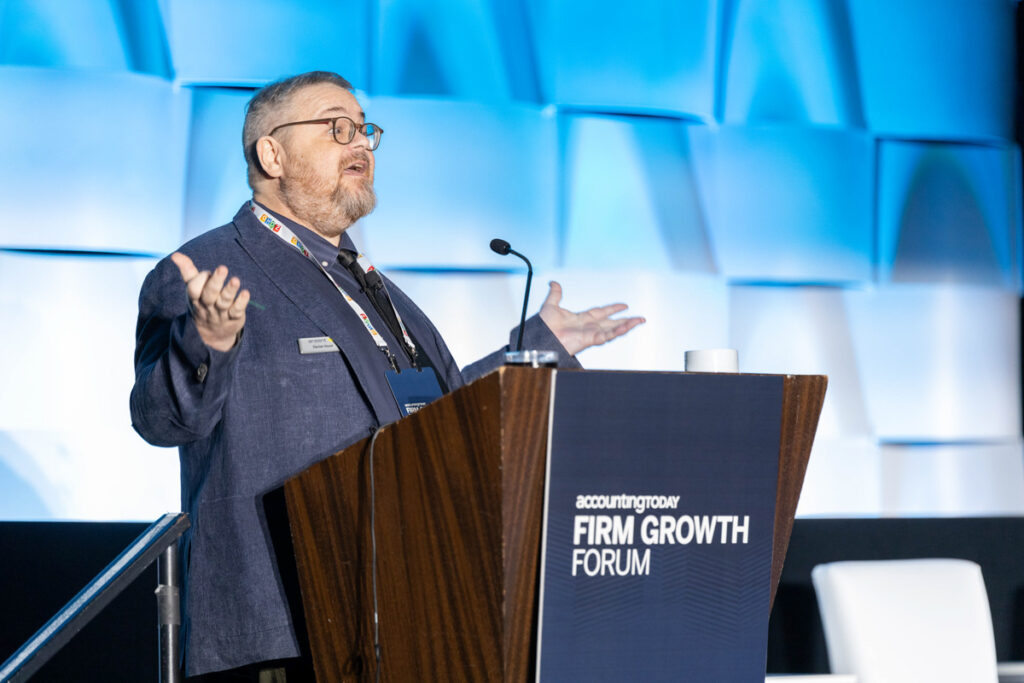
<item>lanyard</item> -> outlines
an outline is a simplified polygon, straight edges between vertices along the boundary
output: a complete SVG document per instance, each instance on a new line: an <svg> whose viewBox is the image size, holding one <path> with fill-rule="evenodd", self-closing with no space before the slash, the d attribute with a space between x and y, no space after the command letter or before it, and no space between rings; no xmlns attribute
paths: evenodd
<svg viewBox="0 0 1024 683"><path fill-rule="evenodd" d="M297 249L327 277L362 322L376 345L387 357L394 370L398 370L397 363L390 351L385 340L375 328L369 318L356 301L341 288L330 274L287 226L268 211L251 200L248 206L259 222L286 243ZM398 321L404 342L415 368L416 348L397 310L391 302L392 309ZM368 273L376 269L361 252L357 257L358 265Z"/></svg>

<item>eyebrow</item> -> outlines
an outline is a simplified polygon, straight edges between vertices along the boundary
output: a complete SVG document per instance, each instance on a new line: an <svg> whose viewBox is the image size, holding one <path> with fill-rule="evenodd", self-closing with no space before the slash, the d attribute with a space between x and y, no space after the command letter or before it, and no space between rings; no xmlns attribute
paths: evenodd
<svg viewBox="0 0 1024 683"><path fill-rule="evenodd" d="M321 116L322 115L336 112L346 116L348 113L343 107L337 106L332 106L320 111ZM365 112L360 111L359 117L362 122L365 122L366 118L365 116Z"/></svg>

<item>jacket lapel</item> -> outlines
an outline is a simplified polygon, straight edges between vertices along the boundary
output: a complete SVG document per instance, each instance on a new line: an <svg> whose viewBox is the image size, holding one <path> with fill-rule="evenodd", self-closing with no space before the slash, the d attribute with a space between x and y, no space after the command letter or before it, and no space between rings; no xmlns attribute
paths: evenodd
<svg viewBox="0 0 1024 683"><path fill-rule="evenodd" d="M300 252L286 244L277 236L258 223L246 204L240 210L234 219L240 245L275 286L315 325L336 343L368 400L379 424L383 425L398 419L399 415L385 380L386 362L382 359L351 351L358 348L352 336L355 325L346 324L343 316L350 315L355 321L355 314L349 309L328 279Z"/></svg>

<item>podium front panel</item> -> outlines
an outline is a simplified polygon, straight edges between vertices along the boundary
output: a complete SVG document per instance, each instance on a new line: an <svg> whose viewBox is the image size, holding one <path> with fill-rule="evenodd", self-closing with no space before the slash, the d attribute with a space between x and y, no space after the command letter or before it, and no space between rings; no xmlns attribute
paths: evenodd
<svg viewBox="0 0 1024 683"><path fill-rule="evenodd" d="M764 676L771 583L773 535L784 383L782 376L671 374L667 373L559 372L555 378L549 450L539 630L538 677L540 681L615 680L673 681L754 680Z"/></svg>

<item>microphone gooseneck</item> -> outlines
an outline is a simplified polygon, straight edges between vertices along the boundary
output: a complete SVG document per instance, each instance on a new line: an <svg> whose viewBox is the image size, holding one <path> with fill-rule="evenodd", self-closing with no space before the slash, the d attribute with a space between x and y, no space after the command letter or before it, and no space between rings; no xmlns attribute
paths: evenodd
<svg viewBox="0 0 1024 683"><path fill-rule="evenodd" d="M490 248L496 253L503 255L513 254L521 259L526 263L528 270L524 299L519 328L516 351L522 351L522 345L525 322L532 280L532 265L527 257L511 248L509 242L499 238L493 238L490 243Z"/></svg>

